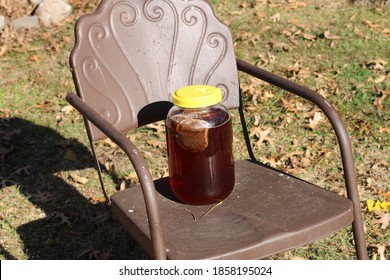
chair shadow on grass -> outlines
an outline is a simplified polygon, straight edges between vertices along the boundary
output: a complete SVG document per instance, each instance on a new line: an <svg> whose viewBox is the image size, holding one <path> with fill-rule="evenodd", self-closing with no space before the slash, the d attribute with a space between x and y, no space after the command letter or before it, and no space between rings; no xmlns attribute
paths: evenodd
<svg viewBox="0 0 390 280"><path fill-rule="evenodd" d="M12 135L7 144L13 149L3 157L0 167L0 179L8 180L1 193L2 199L7 199L7 188L17 188L24 201L28 200L36 210L42 212L38 219L24 224L16 228L16 232L22 242L25 256L29 259L42 259L46 260L57 259L144 259L148 257L143 250L110 215L110 213L104 205L91 202L76 189L71 180L64 178L66 171L75 171L94 166L93 158L88 149L81 143L74 139L67 139L53 129L35 124L19 118L12 118L7 120L6 125L0 125L3 135ZM14 197L15 203L11 208L17 208L19 213L27 216L19 218L24 221L29 214L29 208L23 209L18 208L26 203L18 205L18 201ZM2 246L0 253L4 258L11 259L18 258ZM70 161L65 155L70 149L78 156Z"/></svg>

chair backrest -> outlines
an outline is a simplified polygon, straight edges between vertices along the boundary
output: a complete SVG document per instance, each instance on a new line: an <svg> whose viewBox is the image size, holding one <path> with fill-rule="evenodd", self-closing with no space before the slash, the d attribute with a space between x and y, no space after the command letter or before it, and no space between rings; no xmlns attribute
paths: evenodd
<svg viewBox="0 0 390 280"><path fill-rule="evenodd" d="M239 104L239 85L230 29L217 19L207 1L195 0L103 0L93 14L84 15L76 23L76 43L71 54L70 63L78 95L89 104L92 104L95 110L118 129L124 132L154 121L163 119L171 105L170 94L177 89L187 85L204 84L216 86L223 90L223 104L229 108L237 108ZM104 138L104 134L87 121L87 127L92 141Z"/></svg>

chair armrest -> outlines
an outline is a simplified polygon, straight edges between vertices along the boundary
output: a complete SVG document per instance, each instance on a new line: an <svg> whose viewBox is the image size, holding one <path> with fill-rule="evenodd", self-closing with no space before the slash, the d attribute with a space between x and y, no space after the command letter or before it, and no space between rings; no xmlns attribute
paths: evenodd
<svg viewBox="0 0 390 280"><path fill-rule="evenodd" d="M354 207L354 232L358 232L359 239L364 240L364 234L361 229L363 228L362 225L361 210L358 193L356 177L352 151L349 137L345 125L337 112L327 99L316 92L295 83L287 79L274 74L242 60L237 59L237 66L238 70L260 79L299 96L314 103L316 105L322 110L329 120L335 132L340 148L345 182L348 198L350 198ZM358 258L368 259L366 250L358 249ZM366 244L363 240L362 244Z"/></svg>
<svg viewBox="0 0 390 280"><path fill-rule="evenodd" d="M348 134L344 125L336 110L332 106L325 98L316 92L295 83L282 77L276 75L258 67L241 60L237 59L237 65L239 70L269 83L299 96L314 103L322 110L329 120L336 134L340 146L346 183L348 193L356 188L356 177L354 168L352 152Z"/></svg>
<svg viewBox="0 0 390 280"><path fill-rule="evenodd" d="M79 97L72 93L67 93L66 100L88 120L104 133L109 138L116 144L126 153L134 167L136 173L140 181L147 212L150 232L153 245L154 254L156 259L166 259L165 244L162 232L162 225L155 187L152 177L145 161L142 155L136 146L117 129L97 113Z"/></svg>

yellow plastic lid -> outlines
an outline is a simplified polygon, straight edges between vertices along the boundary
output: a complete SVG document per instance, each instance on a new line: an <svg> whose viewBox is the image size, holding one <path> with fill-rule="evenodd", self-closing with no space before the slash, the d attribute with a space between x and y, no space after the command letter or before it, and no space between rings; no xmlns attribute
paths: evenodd
<svg viewBox="0 0 390 280"><path fill-rule="evenodd" d="M173 103L177 106L185 108L198 108L211 106L219 103L222 99L222 93L221 89L216 87L205 85L193 85L191 86L187 86L179 89L172 94Z"/></svg>

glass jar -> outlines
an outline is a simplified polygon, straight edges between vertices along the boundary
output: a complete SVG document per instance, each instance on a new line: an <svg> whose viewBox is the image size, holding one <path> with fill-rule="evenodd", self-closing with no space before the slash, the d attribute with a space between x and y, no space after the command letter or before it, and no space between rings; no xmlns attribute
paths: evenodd
<svg viewBox="0 0 390 280"><path fill-rule="evenodd" d="M233 134L231 115L221 103L222 95L221 89L215 87L203 85L183 87L172 94L173 106L168 113L166 121L170 187L177 199L184 203L195 205L218 203L227 197L232 192L235 181L234 162L232 150Z"/></svg>

